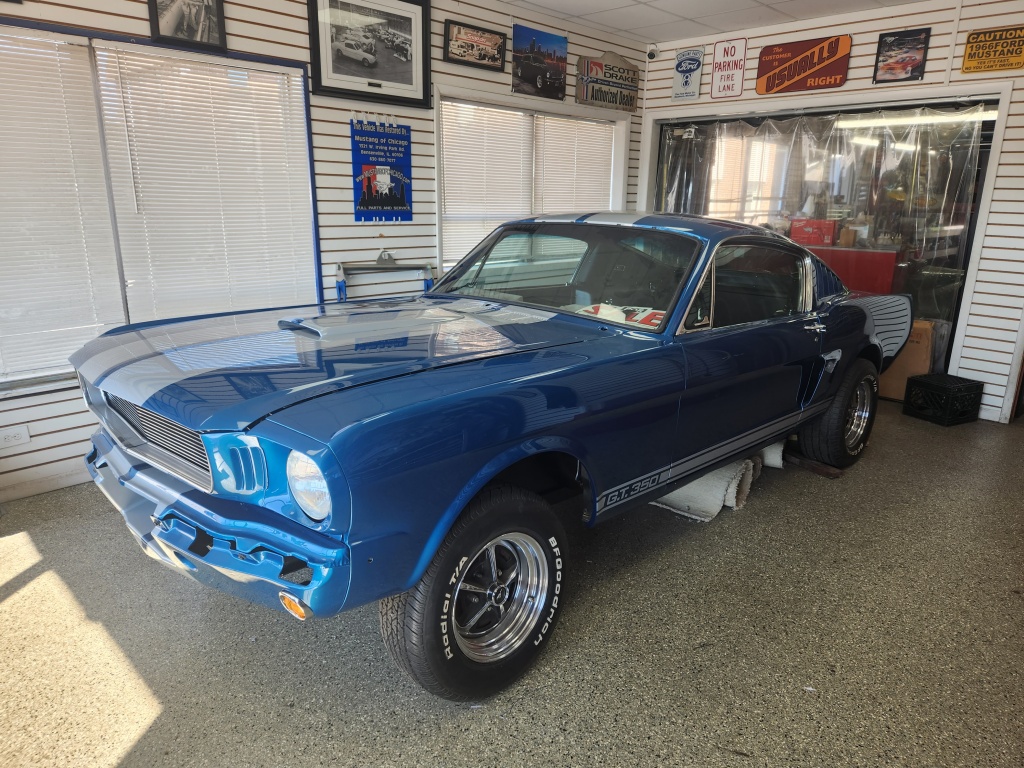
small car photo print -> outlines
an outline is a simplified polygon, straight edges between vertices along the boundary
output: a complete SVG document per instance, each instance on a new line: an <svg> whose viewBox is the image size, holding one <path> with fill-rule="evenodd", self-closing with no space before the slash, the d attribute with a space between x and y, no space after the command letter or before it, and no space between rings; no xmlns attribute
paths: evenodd
<svg viewBox="0 0 1024 768"><path fill-rule="evenodd" d="M413 67L412 60L413 40L411 19L403 15L380 11L376 8L355 3L331 3L332 12L330 28L332 61L331 66L332 74L344 76L359 76L372 67L376 75L388 81L409 84L413 83Z"/></svg>
<svg viewBox="0 0 1024 768"><path fill-rule="evenodd" d="M930 35L930 28L917 29L882 33L879 38L873 79L873 83L903 82L923 79Z"/></svg>
<svg viewBox="0 0 1024 768"><path fill-rule="evenodd" d="M564 100L565 96L568 38L523 25L515 24L513 28L513 69L512 92L560 100Z"/></svg>
<svg viewBox="0 0 1024 768"><path fill-rule="evenodd" d="M226 38L224 28L224 13L223 0L148 0L152 36L154 40L205 50L220 51L226 50Z"/></svg>
<svg viewBox="0 0 1024 768"><path fill-rule="evenodd" d="M445 61L461 65L478 67L498 72L505 71L505 51L508 37L503 33L473 26L463 22L449 19L445 23L444 49L443 56Z"/></svg>

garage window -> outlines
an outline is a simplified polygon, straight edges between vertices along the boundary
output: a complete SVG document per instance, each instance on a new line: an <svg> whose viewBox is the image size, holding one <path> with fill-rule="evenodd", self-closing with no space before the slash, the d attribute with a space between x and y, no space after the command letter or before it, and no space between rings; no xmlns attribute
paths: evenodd
<svg viewBox="0 0 1024 768"><path fill-rule="evenodd" d="M125 321L104 173L88 46L49 39L25 39L0 33L0 249L0 381L67 368L67 356L101 330Z"/></svg>
<svg viewBox="0 0 1024 768"><path fill-rule="evenodd" d="M606 210L610 207L613 139L613 125L608 122L574 119L444 100L441 107L442 196L442 268L446 271L496 227L506 221L544 213Z"/></svg>
<svg viewBox="0 0 1024 768"><path fill-rule="evenodd" d="M0 292L0 383L27 380L69 372L68 355L95 335L119 324L193 314L316 302L317 273L304 84L301 70L236 62L136 46L0 32L0 147L0 206L0 256L4 264Z"/></svg>

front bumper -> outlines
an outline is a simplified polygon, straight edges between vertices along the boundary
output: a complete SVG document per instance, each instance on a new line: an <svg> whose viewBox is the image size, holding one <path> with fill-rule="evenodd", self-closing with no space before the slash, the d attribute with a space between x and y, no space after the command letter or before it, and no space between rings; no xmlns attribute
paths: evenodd
<svg viewBox="0 0 1024 768"><path fill-rule="evenodd" d="M348 547L342 542L312 530L260 506L210 495L129 455L102 428L92 436L93 447L86 459L87 468L99 488L122 514L128 527L146 554L165 565L224 592L283 611L279 597L283 590L302 601L317 616L330 616L343 609L351 581L351 559Z"/></svg>

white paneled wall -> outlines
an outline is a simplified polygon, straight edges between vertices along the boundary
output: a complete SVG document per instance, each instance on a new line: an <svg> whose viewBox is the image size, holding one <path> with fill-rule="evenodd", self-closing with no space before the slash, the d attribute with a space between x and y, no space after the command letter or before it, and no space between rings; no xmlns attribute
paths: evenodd
<svg viewBox="0 0 1024 768"><path fill-rule="evenodd" d="M645 110L645 156L652 169L657 150L656 121L671 118L701 118L725 114L747 115L831 106L904 102L994 94L1002 96L1006 130L997 130L990 176L990 197L982 197L979 226L958 328L955 335L950 373L985 382L981 416L986 419L1007 421L1012 412L1024 349L1021 323L1024 310L1024 72L999 72L981 75L960 74L966 36L970 30L1024 24L1024 0L930 0L809 21L687 39L660 45L661 55L648 65ZM840 34L854 36L848 82L841 88L798 94L759 96L755 91L757 63L762 46ZM913 85L871 84L878 36L883 31L931 27L931 37L924 80ZM719 39L748 38L743 96L712 101L709 95L714 43ZM676 102L671 99L676 50L703 45L706 49L700 99L695 102ZM645 176L640 205L653 203L653 172Z"/></svg>
<svg viewBox="0 0 1024 768"><path fill-rule="evenodd" d="M437 262L437 173L435 112L431 109L411 109L312 95L311 107L315 177L326 299L333 299L337 264L373 262L383 248L393 253L399 263L419 264ZM510 45L513 20L559 32L565 30L569 37L569 67L566 103L532 97L517 97L523 107L557 114L568 110L598 119L610 119L621 114L598 108L582 108L574 105L575 57L612 50L642 65L646 51L644 45L502 3L488 0L434 0L431 9L432 79L448 91L465 89L479 100L508 97L511 89L511 54L503 74L442 62L444 20L450 17L508 33ZM82 461L94 423L75 386L26 396L0 392L0 426L28 424L33 439L26 445L0 451L0 502L87 480ZM349 123L353 110L387 114L412 127L413 201L414 216L412 222L388 224L354 222ZM225 0L225 28L230 51L309 62L307 0ZM148 39L150 32L147 0L90 0L85 9L60 0L26 0L21 4L0 3L0 25L4 16ZM636 208L641 140L641 117L639 113L630 119L627 175L625 189L627 207Z"/></svg>

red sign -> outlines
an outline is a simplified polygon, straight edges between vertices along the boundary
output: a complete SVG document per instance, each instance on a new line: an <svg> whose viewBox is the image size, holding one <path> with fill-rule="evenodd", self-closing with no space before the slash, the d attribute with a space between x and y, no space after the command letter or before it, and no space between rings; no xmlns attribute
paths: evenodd
<svg viewBox="0 0 1024 768"><path fill-rule="evenodd" d="M778 45L769 45L762 48L759 60L756 85L756 93L764 95L840 87L846 83L853 38L848 34L830 37Z"/></svg>

